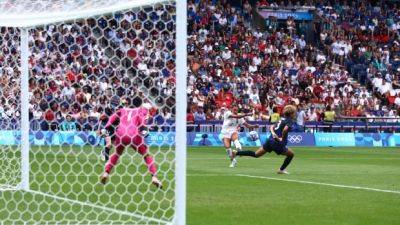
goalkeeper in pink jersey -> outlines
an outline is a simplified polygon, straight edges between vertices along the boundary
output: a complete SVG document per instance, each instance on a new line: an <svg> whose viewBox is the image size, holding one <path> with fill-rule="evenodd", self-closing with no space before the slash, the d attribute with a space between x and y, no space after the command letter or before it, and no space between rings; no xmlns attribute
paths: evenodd
<svg viewBox="0 0 400 225"><path fill-rule="evenodd" d="M150 173L152 176L152 182L157 188L162 188L162 184L156 176L157 170L153 157L148 152L148 147L145 142L145 133L147 133L146 122L149 112L147 108L141 107L136 108L122 108L110 116L110 117L105 127L106 130L115 128L115 137L113 142L115 146L115 153L111 155L105 166L105 171L99 180L105 185L113 168L117 163L125 148L130 146L140 154L142 155Z"/></svg>

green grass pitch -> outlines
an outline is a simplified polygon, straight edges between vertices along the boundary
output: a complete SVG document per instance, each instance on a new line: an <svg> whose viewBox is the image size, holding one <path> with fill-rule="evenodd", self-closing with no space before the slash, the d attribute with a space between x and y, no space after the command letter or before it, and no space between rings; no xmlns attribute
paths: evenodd
<svg viewBox="0 0 400 225"><path fill-rule="evenodd" d="M270 153L259 159L247 158L239 158L238 168L228 168L229 162L222 147L194 147L188 148L187 225L207 225L211 224L226 225L242 224L283 225L323 225L327 224L338 225L377 225L400 225L400 150L395 148L294 148L295 158L289 167L290 175L276 175L276 170L283 161L283 157ZM146 223L146 220L139 220L123 212L135 212L150 217L168 220L173 214L172 208L174 196L173 175L174 151L166 149L150 149L160 164L160 176L168 188L163 191L158 191L149 185L150 179L140 156L132 151L125 152L110 181L106 186L98 185L98 179L103 169L103 163L99 159L100 148L53 147L51 149L44 147L38 148L34 147L31 151L31 163L30 186L32 190L46 193L49 195L20 191L0 191L0 224L20 224L24 222L40 224L129 224ZM6 155L3 150L2 160L10 160L18 154L9 149Z"/></svg>
<svg viewBox="0 0 400 225"><path fill-rule="evenodd" d="M205 147L190 148L188 156L188 225L205 225L209 224L228 225L242 224L255 225L373 225L400 224L400 149L392 148L293 148L295 152L295 157L288 169L291 175L279 175L275 173L283 161L284 157L273 154L267 154L261 158L238 158L238 168L228 168L229 162L223 148ZM250 175L255 177L236 176L238 174ZM385 190L394 191L394 193L384 192ZM363 187L368 189L354 189L358 187ZM329 184L328 186L319 183ZM370 190L367 188L380 190Z"/></svg>
<svg viewBox="0 0 400 225"><path fill-rule="evenodd" d="M151 185L151 178L141 156L131 149L126 149L124 153L120 158L120 162L113 170L109 183L104 186L99 183L99 178L104 170L104 162L100 160L100 147L51 146L53 148L43 147L32 147L30 151L30 192L17 190L0 191L0 224L44 224L155 224L160 222L143 219L141 215L151 218L155 218L165 221L171 220L173 215L174 195L174 150L166 148L153 148L149 151L155 158L159 168L159 177L165 186L165 190L159 190ZM3 165L0 184L18 174L12 174L4 172L4 167L7 167L8 171L21 171L17 168L12 167L20 156L19 150L2 146L1 150L0 165Z"/></svg>

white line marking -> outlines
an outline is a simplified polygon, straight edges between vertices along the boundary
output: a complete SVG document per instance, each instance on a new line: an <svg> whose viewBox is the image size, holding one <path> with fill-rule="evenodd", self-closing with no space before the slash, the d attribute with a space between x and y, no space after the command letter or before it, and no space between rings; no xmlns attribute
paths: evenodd
<svg viewBox="0 0 400 225"><path fill-rule="evenodd" d="M262 179L273 180L289 182L318 185L335 187L344 188L355 189L372 191L389 193L400 194L400 191L389 190L372 188L355 186L345 185L334 184L317 182L288 179L276 178L272 177L258 176L242 174L236 174L236 176L246 177Z"/></svg>
<svg viewBox="0 0 400 225"><path fill-rule="evenodd" d="M228 157L224 158L225 157L221 157L209 158L205 157L203 158L186 158L189 160L228 160L226 161L231 160ZM239 160L250 160L253 158L242 158ZM272 158L264 157L262 158L257 158L260 159L270 159Z"/></svg>
<svg viewBox="0 0 400 225"><path fill-rule="evenodd" d="M15 186L4 184L5 185L0 185L0 191L13 191L18 189L17 186Z"/></svg>
<svg viewBox="0 0 400 225"><path fill-rule="evenodd" d="M349 157L333 157L331 158L327 157L325 158L301 158L302 160L344 160L348 159L355 160L359 160L357 159L364 160L400 160L400 157L396 157L388 158L390 157L384 158L377 158L371 157L367 158ZM209 158L203 157L205 158L186 158L189 160L230 160L227 158ZM261 160L266 159L271 160L269 159L277 160L281 160L283 159L276 157L277 158L273 158L263 157L264 158L259 158L256 160ZM240 158L240 160L255 160L252 158ZM297 159L298 161L300 158Z"/></svg>
<svg viewBox="0 0 400 225"><path fill-rule="evenodd" d="M196 177L204 177L219 176L232 176L234 175L222 174L187 174L187 176Z"/></svg>
<svg viewBox="0 0 400 225"><path fill-rule="evenodd" d="M103 206L96 205L92 203L88 202L84 202L54 195L38 191L33 190L29 190L26 192L28 192L41 195L59 200L70 202L76 204L87 206L107 211L110 211L114 213L122 215L129 216L140 219L140 220L144 220L158 223L159 224L168 224L171 222L163 220L149 217L140 214L128 212Z"/></svg>

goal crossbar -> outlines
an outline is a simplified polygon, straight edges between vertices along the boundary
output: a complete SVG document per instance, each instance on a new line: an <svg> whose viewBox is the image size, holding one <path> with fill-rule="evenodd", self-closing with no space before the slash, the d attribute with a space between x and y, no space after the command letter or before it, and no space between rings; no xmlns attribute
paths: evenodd
<svg viewBox="0 0 400 225"><path fill-rule="evenodd" d="M129 0L123 1L117 0L114 4L110 5L104 5L100 4L105 1L99 1L99 4L94 5L92 4L86 4L78 5L74 8L70 8L67 10L55 10L52 12L43 12L39 11L29 12L20 12L17 10L9 10L8 12L6 7L0 5L0 11L3 13L0 13L0 27L17 27L21 28L26 27L33 27L41 25L51 24L55 23L64 22L77 19L84 18L92 17L97 15L106 14L131 8L155 4L159 3L168 2L168 0Z"/></svg>

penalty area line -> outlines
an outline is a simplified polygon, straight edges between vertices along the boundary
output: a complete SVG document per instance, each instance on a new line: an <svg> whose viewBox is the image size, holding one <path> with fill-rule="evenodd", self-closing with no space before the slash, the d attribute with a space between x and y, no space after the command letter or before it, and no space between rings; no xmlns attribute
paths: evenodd
<svg viewBox="0 0 400 225"><path fill-rule="evenodd" d="M50 194L38 191L32 190L26 190L26 192L27 192L40 195L58 200L66 201L72 203L90 207L103 210L105 211L109 211L121 215L133 217L138 219L143 220L154 222L158 224L168 224L171 222L163 220L149 217L140 214L128 212L116 209L110 208L103 206L96 205L92 203L75 200Z"/></svg>
<svg viewBox="0 0 400 225"><path fill-rule="evenodd" d="M389 190L372 188L355 186L345 185L327 183L308 181L289 179L287 179L271 177L262 176L258 176L243 174L236 174L236 176L254 178L280 181L298 183L306 184L310 184L324 186L328 186L341 188L354 189L371 191L388 193L399 194L400 194L400 191Z"/></svg>

